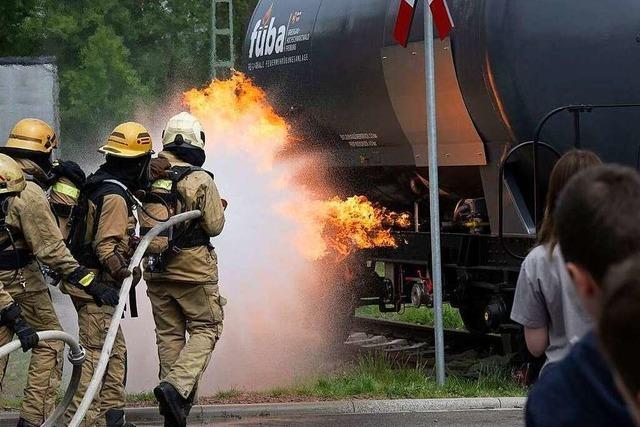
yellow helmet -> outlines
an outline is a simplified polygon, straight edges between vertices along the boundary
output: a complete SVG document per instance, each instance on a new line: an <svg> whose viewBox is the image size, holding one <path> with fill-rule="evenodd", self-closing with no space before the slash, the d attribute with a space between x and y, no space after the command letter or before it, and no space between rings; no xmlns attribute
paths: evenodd
<svg viewBox="0 0 640 427"><path fill-rule="evenodd" d="M41 120L33 118L27 118L19 121L13 128L9 136L6 147L44 153L50 153L58 144L57 138L55 132L52 127L45 122Z"/></svg>
<svg viewBox="0 0 640 427"><path fill-rule="evenodd" d="M145 127L138 123L134 122L128 122L119 125L111 132L106 144L99 148L99 152L117 157L128 158L134 158L153 153L152 148L152 141L150 135Z"/></svg>
<svg viewBox="0 0 640 427"><path fill-rule="evenodd" d="M21 167L10 157L0 153L0 194L15 193L21 192L26 186L26 181Z"/></svg>

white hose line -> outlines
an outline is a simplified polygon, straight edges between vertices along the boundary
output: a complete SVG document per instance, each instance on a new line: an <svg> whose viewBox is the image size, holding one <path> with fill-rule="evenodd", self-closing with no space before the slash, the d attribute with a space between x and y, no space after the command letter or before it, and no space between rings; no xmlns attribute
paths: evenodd
<svg viewBox="0 0 640 427"><path fill-rule="evenodd" d="M130 276L123 281L119 295L120 300L114 312L98 363L86 392L80 404L68 427L78 427L90 405L101 384L116 337L125 306L128 300L128 296L132 283L133 276ZM185 221L199 218L202 213L198 210L193 210L176 215L163 222L159 223L150 230L140 242L133 256L129 265L129 270L131 271L140 264L148 246L153 238L157 237L161 232L170 227Z"/></svg>
<svg viewBox="0 0 640 427"><path fill-rule="evenodd" d="M54 330L37 332L40 341L55 340L61 340L70 346L69 359L73 366L72 375L66 391L62 399L51 416L42 425L42 427L48 427L55 426L59 419L65 412L75 393L81 378L82 364L85 359L85 351L72 336L62 331ZM21 349L21 344L19 340L14 340L0 348L0 358L7 356L12 352Z"/></svg>

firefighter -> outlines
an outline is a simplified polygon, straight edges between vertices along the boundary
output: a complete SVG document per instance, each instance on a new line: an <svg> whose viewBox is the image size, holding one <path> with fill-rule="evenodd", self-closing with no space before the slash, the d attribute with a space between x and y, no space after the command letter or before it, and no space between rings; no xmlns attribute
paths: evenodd
<svg viewBox="0 0 640 427"><path fill-rule="evenodd" d="M14 334L18 336L24 352L34 348L38 343L38 337L35 330L22 318L20 305L15 302L9 293L4 288L3 284L0 281L0 342L7 342ZM3 202L9 198L14 196L21 192L26 186L26 181L23 173L19 165L6 155L0 154L0 200Z"/></svg>
<svg viewBox="0 0 640 427"><path fill-rule="evenodd" d="M85 215L80 222L73 221L69 239L72 250L84 264L92 270L102 282L117 290L124 280L131 275L128 265L137 241L135 234L136 220L133 213L135 201L133 193L148 186L150 182L149 167L152 151L152 142L148 131L139 123L129 122L118 125L111 133L106 143L98 150L106 156L106 160L95 173L87 178L79 206ZM97 364L114 310L112 306L98 306L92 299L73 291L72 300L77 311L80 333L80 343L86 350L87 361L83 366L81 382L65 416L68 422L74 415L83 397ZM102 385L84 419L85 425L104 424L111 426L132 425L124 420L126 365L126 348L123 333L119 328ZM134 284L140 279L134 277Z"/></svg>
<svg viewBox="0 0 640 427"><path fill-rule="evenodd" d="M54 130L46 123L38 119L23 119L15 127L16 135L22 135L24 138L11 138L5 147L1 147L0 151L12 157L22 168L28 179L40 185L44 191L49 191L50 206L59 225L63 236L66 240L68 233L68 223L72 208L76 205L82 187L86 180L85 174L78 164L72 161L63 161L59 160L53 161L52 156L53 151L57 146L57 139ZM51 141L43 145L27 138L42 133Z"/></svg>
<svg viewBox="0 0 640 427"><path fill-rule="evenodd" d="M0 239L0 279L9 293L21 308L24 318L37 330L61 330L40 266L45 265L66 281L99 304L117 304L118 295L96 279L94 274L79 264L66 247L43 188L34 181L47 175L44 170L57 143L55 132L45 123L36 119L25 119L17 123L12 130L3 152L20 158L19 163L25 173L26 181L25 188L17 195L2 203L6 235ZM63 342L58 341L41 342L33 349L21 411L19 426L40 425L54 408L57 389L61 379ZM7 363L4 359L0 372L4 372ZM3 337L0 346L11 338Z"/></svg>
<svg viewBox="0 0 640 427"><path fill-rule="evenodd" d="M163 150L157 158L166 160L172 165L165 178L155 181L146 200L147 211L157 218L163 219L174 214L196 209L202 212L202 218L176 226L151 244L145 266L145 279L154 317L160 365L159 384L154 390L166 426L184 426L193 402L199 380L208 365L211 355L222 332L223 308L226 301L219 295L217 257L209 239L220 234L225 221L223 204L211 174L201 168L205 160L205 135L198 120L185 112L170 118L163 132ZM155 224L155 219L141 212L141 234Z"/></svg>

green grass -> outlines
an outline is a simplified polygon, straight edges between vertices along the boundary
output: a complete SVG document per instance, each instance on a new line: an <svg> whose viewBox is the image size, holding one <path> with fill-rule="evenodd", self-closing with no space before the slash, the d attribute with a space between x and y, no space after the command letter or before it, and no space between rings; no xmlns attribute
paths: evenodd
<svg viewBox="0 0 640 427"><path fill-rule="evenodd" d="M309 400L376 399L402 399L425 398L525 396L527 390L514 381L509 370L490 364L474 367L473 377L450 374L443 388L437 386L430 370L394 367L379 355L368 354L362 356L354 362L331 374L321 376L286 387L281 387L257 393L249 393L236 389L221 392L202 400L214 403L221 400L226 401L235 397L251 394L256 401L292 397L305 397Z"/></svg>
<svg viewBox="0 0 640 427"><path fill-rule="evenodd" d="M361 398L383 398L387 399L410 398L518 396L526 394L526 389L516 384L508 371L493 367L487 367L481 370L477 379L466 378L462 376L449 376L444 387L438 388L430 372L418 369L404 368L394 368L381 357L374 355L364 355L354 365L335 374L319 378L305 385L295 387L294 391L298 394L324 398L341 399L356 397Z"/></svg>
<svg viewBox="0 0 640 427"><path fill-rule="evenodd" d="M434 316L433 308L417 308L410 306L406 306L401 313L382 313L378 310L378 306L363 306L356 309L356 314L360 316L399 321L424 325L433 326ZM453 308L448 304L443 304L443 322L445 328L454 329L464 329L464 324L457 309Z"/></svg>
<svg viewBox="0 0 640 427"><path fill-rule="evenodd" d="M31 352L25 353L21 351L16 351L10 354L8 364L2 384L0 396L0 408L14 409L19 408L22 398L22 393L26 384L26 380Z"/></svg>
<svg viewBox="0 0 640 427"><path fill-rule="evenodd" d="M293 400L297 397L309 400L376 399L434 398L457 397L479 397L522 396L526 395L526 388L519 385L513 380L509 371L491 364L475 367L473 377L455 374L449 374L443 388L437 387L430 369L398 368L392 365L379 355L367 354L361 356L355 361L332 373L318 376L286 387L280 387L258 392L249 392L239 389L232 389L219 392L209 397L201 397L201 403L217 403L221 401L232 401L238 397L240 402L246 402L245 398L249 396L252 402L276 400ZM156 404L152 393L129 394L127 400L130 404L137 405L145 404L152 405ZM20 399L9 399L2 397L2 407L6 409L15 409L19 407Z"/></svg>
<svg viewBox="0 0 640 427"><path fill-rule="evenodd" d="M215 394L214 397L220 399L233 399L238 397L242 395L243 391L242 390L233 388L233 389L221 391Z"/></svg>
<svg viewBox="0 0 640 427"><path fill-rule="evenodd" d="M142 393L138 393L128 394L126 398L127 402L130 403L143 403L155 401L155 398L153 392L144 392Z"/></svg>

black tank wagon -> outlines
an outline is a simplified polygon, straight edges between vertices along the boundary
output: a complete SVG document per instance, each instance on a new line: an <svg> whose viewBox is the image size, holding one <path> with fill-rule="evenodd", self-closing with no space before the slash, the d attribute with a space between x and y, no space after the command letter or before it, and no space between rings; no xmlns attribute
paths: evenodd
<svg viewBox="0 0 640 427"><path fill-rule="evenodd" d="M469 330L481 332L500 329L506 325L520 262L518 258L535 242L535 218L541 216L547 176L558 154L576 145L592 150L606 160L637 167L640 160L640 109L633 104L640 102L640 3L633 0L606 2L596 0L448 0L456 26L450 40L436 42L436 67L444 286L445 298L458 307ZM267 91L277 109L289 119L304 151L322 153L330 166L321 179L334 182L343 195L362 194L391 208L418 212L415 232L402 232L400 248L362 254L370 261L384 267L385 277L372 285L381 297L381 309L396 309L404 302L425 303L430 302L427 155L422 9L424 2L417 2L418 9L408 48L399 47L391 37L400 0L260 0L250 22L243 53L246 72ZM540 129L540 122L550 111L566 105L548 118ZM534 166L532 144L521 144L538 139Z"/></svg>

